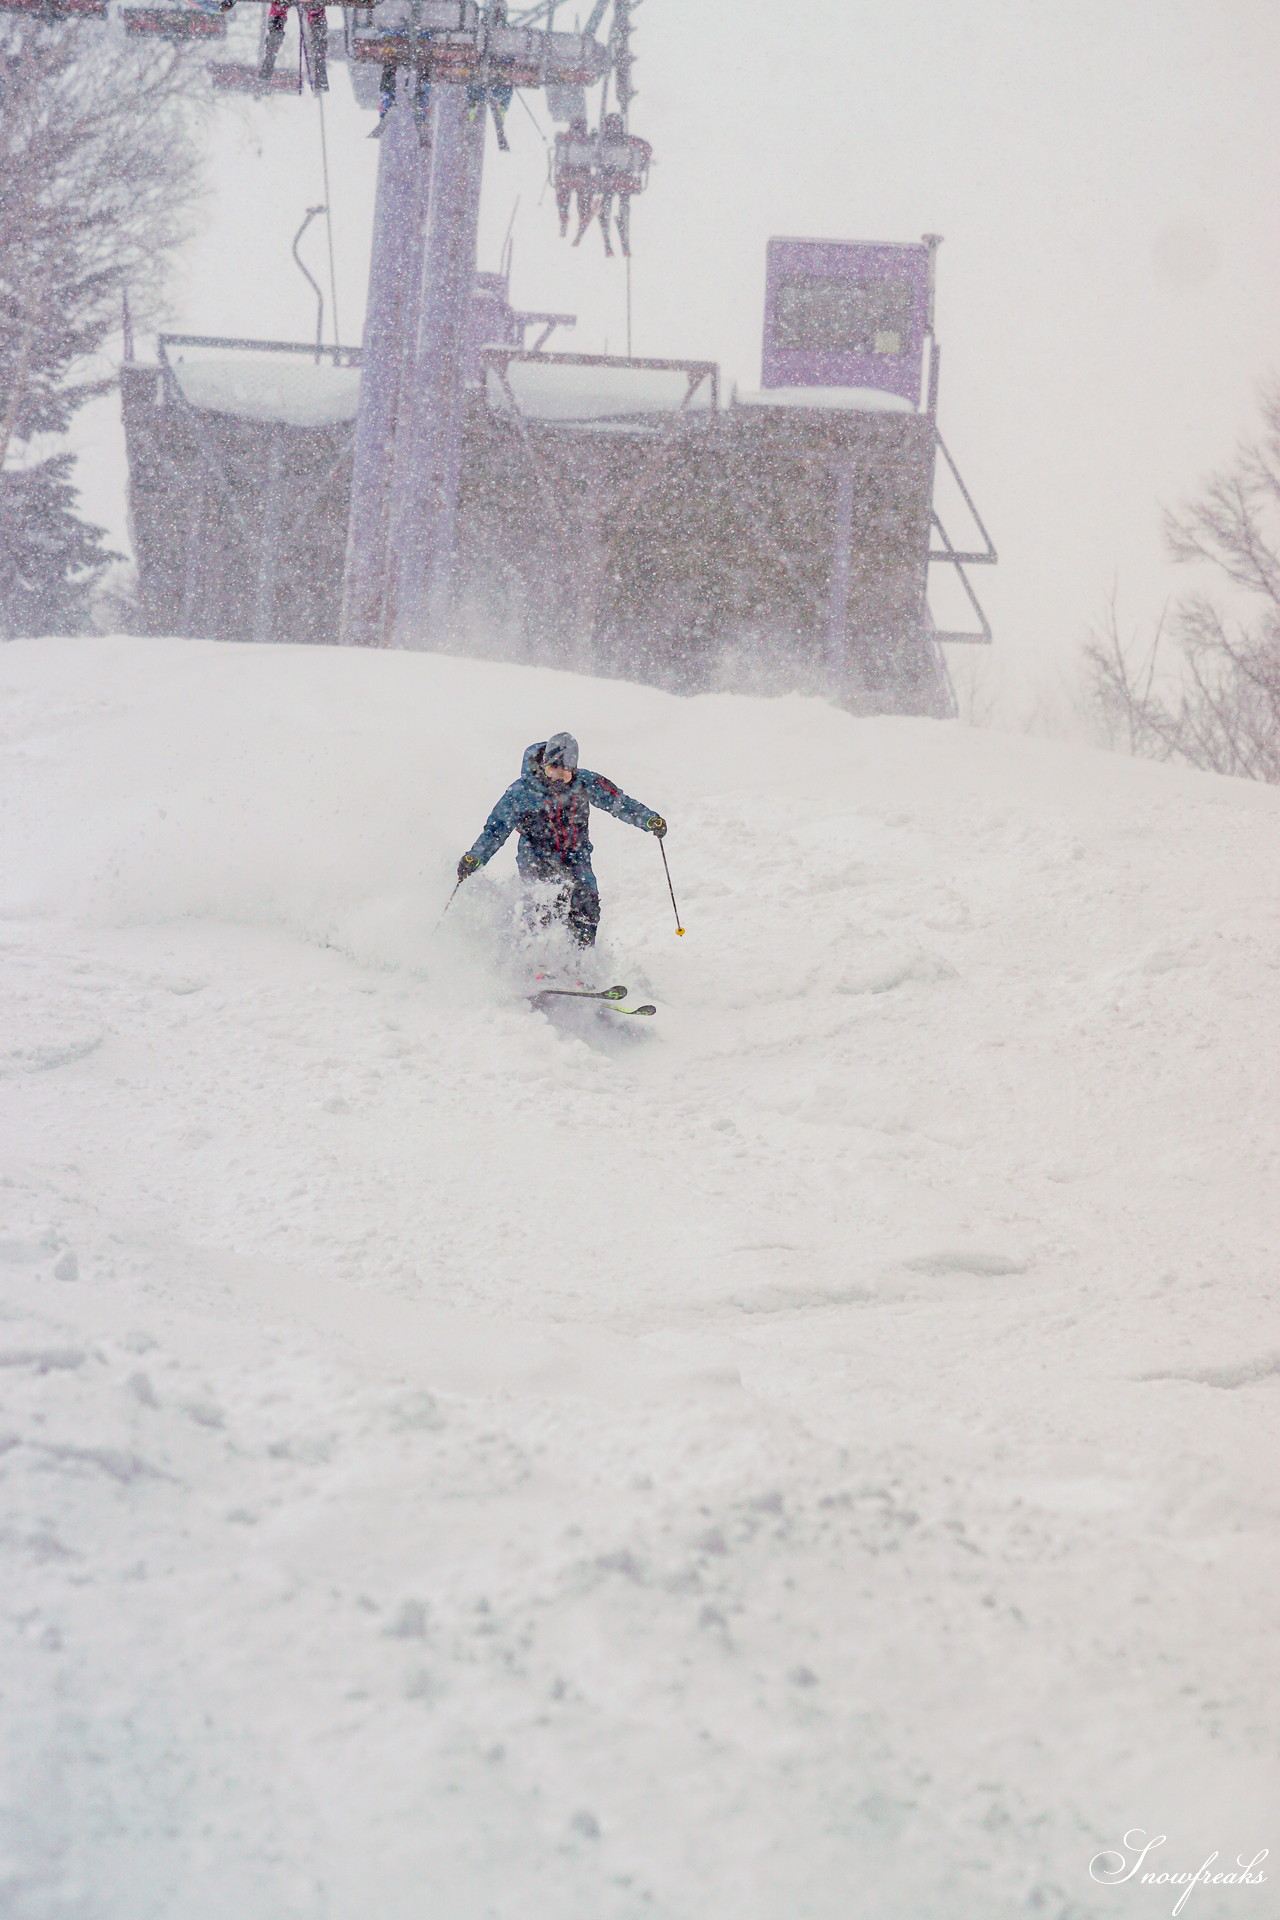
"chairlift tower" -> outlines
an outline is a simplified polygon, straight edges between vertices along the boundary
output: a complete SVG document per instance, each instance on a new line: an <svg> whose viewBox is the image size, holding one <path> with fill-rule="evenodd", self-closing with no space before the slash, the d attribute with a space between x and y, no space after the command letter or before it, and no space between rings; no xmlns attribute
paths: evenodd
<svg viewBox="0 0 1280 1920"><path fill-rule="evenodd" d="M598 0L584 32L565 33L529 24L555 10L544 3L512 22L502 0L383 0L348 16L347 50L355 85L361 64L379 67L384 107L340 631L341 644L425 648L442 644L449 618L486 119L491 110L500 133L506 107L518 86L581 91L607 78L613 50L594 38L606 1Z"/></svg>

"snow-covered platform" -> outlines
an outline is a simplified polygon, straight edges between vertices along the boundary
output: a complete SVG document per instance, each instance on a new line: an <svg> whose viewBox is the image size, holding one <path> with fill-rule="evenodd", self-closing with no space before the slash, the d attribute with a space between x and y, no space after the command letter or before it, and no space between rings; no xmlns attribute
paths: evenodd
<svg viewBox="0 0 1280 1920"><path fill-rule="evenodd" d="M734 403L744 407L778 407L838 413L885 412L912 414L917 411L910 401L898 395L871 388L787 387L771 389L737 391Z"/></svg>
<svg viewBox="0 0 1280 1920"><path fill-rule="evenodd" d="M440 657L122 639L12 643L3 650L4 1231L0 1257L5 1850L0 1905L17 1920L479 1920L1012 1920L1164 1915L1170 1889L1099 1886L1088 1865L1138 1826L1167 1836L1159 1864L1174 1871L1266 1847L1274 1811L1279 1510L1272 1462L1280 1335L1273 1286L1276 792L1059 745L907 719L856 720L814 699L675 698L648 688ZM656 846L606 818L594 832L606 914L596 968L659 1002L644 1035L561 1031L525 1006L502 945L512 903L509 850L464 889L437 931L455 865L531 738L574 729L586 761L663 811L687 937L675 940ZM1198 1920L1261 1920L1267 1890L1203 1886L1188 1901Z"/></svg>

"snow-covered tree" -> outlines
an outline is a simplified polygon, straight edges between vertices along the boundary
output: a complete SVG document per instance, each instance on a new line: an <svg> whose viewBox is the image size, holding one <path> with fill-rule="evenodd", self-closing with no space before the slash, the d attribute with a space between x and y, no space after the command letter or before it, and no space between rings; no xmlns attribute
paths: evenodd
<svg viewBox="0 0 1280 1920"><path fill-rule="evenodd" d="M77 407L108 384L91 362L118 323L125 289L143 313L158 298L171 252L188 231L197 188L198 157L193 128L193 69L184 52L165 45L123 43L113 28L81 22L56 26L26 16L0 22L0 633L84 627L92 585L113 557L101 548L101 532L76 519L67 455L46 449L44 437L64 434Z"/></svg>
<svg viewBox="0 0 1280 1920"><path fill-rule="evenodd" d="M69 477L74 456L64 452L34 463L28 469L5 472L0 490L0 617L5 638L20 634L75 633L89 625L91 591L106 567L119 556L102 548L103 530L80 519L75 512L76 494Z"/></svg>

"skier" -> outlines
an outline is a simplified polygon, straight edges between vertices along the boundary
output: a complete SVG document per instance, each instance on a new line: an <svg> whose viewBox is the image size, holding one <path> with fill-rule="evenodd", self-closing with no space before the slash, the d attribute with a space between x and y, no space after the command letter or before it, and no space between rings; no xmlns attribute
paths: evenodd
<svg viewBox="0 0 1280 1920"><path fill-rule="evenodd" d="M490 860L513 831L518 831L517 868L525 883L551 882L559 892L542 920L562 919L575 943L586 949L594 944L600 913L598 885L592 867L588 824L591 804L662 839L666 832L666 821L599 774L578 767L578 741L563 731L525 750L521 773L496 804L472 848L461 857L457 870L459 884Z"/></svg>
<svg viewBox="0 0 1280 1920"><path fill-rule="evenodd" d="M571 121L567 131L556 133L553 154L553 182L562 238L567 236L572 200L576 194L580 230L574 243L578 244L588 230L595 205L595 143L590 133L585 116L579 115Z"/></svg>
<svg viewBox="0 0 1280 1920"><path fill-rule="evenodd" d="M467 121L472 122L483 113L486 101L491 106L498 148L504 152L510 152L510 145L505 130L505 119L514 95L514 86L503 81L482 78L468 83L466 94Z"/></svg>
<svg viewBox="0 0 1280 1920"><path fill-rule="evenodd" d="M412 100L413 118L420 148L426 153L430 150L431 143L429 118L432 86L428 61L425 52L413 65L414 83ZM383 65L380 77L379 118L369 137L379 140L385 129L388 115L396 103L398 62L392 59Z"/></svg>
<svg viewBox="0 0 1280 1920"><path fill-rule="evenodd" d="M610 235L610 217L615 196L617 200L617 227L623 255L630 256L630 203L632 195L645 189L652 152L651 143L628 133L622 115L615 113L603 116L598 144L599 221L603 236L606 256L613 257Z"/></svg>
<svg viewBox="0 0 1280 1920"><path fill-rule="evenodd" d="M508 24L508 0L491 0L485 16L484 49L479 69L467 83L466 108L468 121L474 123L477 117L483 117L487 102L492 111L498 147L503 152L511 151L505 129L505 119L513 98L514 86L504 78L496 77L489 52L492 36L501 34Z"/></svg>
<svg viewBox="0 0 1280 1920"><path fill-rule="evenodd" d="M328 91L327 68L327 18L324 3L317 4L312 0L299 0L300 29L308 59L312 88L317 93ZM263 91L269 86L284 37L292 0L270 0L263 54L257 84Z"/></svg>

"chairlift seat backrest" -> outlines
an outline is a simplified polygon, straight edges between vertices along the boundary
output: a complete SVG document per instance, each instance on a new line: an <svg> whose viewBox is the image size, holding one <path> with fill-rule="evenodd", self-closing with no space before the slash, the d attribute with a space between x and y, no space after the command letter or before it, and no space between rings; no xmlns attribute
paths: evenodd
<svg viewBox="0 0 1280 1920"><path fill-rule="evenodd" d="M632 193L642 191L645 185L652 151L651 144L638 136L626 135L621 137L601 138L599 146L600 175L602 184L616 191Z"/></svg>
<svg viewBox="0 0 1280 1920"><path fill-rule="evenodd" d="M234 91L258 95L264 92L297 94L300 90L297 72L277 69L263 82L258 66L235 62L211 63L207 69L212 86L219 91Z"/></svg>
<svg viewBox="0 0 1280 1920"><path fill-rule="evenodd" d="M122 17L127 33L150 35L176 40L186 40L202 38L223 38L226 34L226 16L183 5L155 7L127 7L122 10Z"/></svg>
<svg viewBox="0 0 1280 1920"><path fill-rule="evenodd" d="M588 35L495 25L485 31L475 0L382 0L376 10L363 6L353 11L350 43L354 59L419 65L433 79L448 83L484 82L523 87L591 84L602 78L608 67L608 50Z"/></svg>
<svg viewBox="0 0 1280 1920"><path fill-rule="evenodd" d="M580 33L549 31L540 36L544 44L541 73L544 84L559 86L593 85L603 77L608 67L608 50L590 36Z"/></svg>
<svg viewBox="0 0 1280 1920"><path fill-rule="evenodd" d="M31 15L53 24L73 16L80 17L103 18L107 15L107 0L0 0L0 10Z"/></svg>
<svg viewBox="0 0 1280 1920"><path fill-rule="evenodd" d="M558 133L555 142L555 170L557 180L562 184L590 181L594 174L596 154L595 143L590 139L584 140L569 133Z"/></svg>
<svg viewBox="0 0 1280 1920"><path fill-rule="evenodd" d="M366 0L365 4L350 7L350 18L354 34L373 32L376 36L391 33L407 36L459 34L471 39L476 34L480 16L474 0Z"/></svg>

